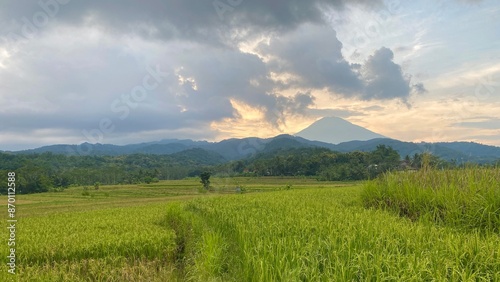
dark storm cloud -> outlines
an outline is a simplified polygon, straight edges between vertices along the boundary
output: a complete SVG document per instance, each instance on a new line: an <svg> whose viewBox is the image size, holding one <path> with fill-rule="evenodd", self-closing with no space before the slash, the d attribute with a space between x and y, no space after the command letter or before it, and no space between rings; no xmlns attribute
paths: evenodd
<svg viewBox="0 0 500 282"><path fill-rule="evenodd" d="M277 0L273 1L261 0L209 0L205 1L195 0L152 0L148 1L124 0L118 2L111 0L91 0L87 1L67 0L32 0L28 1L7 1L0 10L0 29L4 35L11 32L21 35L23 28L31 33L31 29L39 30L55 21L77 25L95 25L114 33L134 33L150 39L163 39L181 38L216 43L227 42L228 37L234 38L232 31L239 29L250 30L254 32L275 31L287 31L295 28L303 23L322 23L324 19L323 9L328 8L342 9L346 4L360 4L366 6L381 6L381 0L372 1L366 0L349 1L345 0L316 0L312 1L290 0Z"/></svg>
<svg viewBox="0 0 500 282"><path fill-rule="evenodd" d="M401 67L393 62L394 55L390 49L383 47L377 51L367 59L362 69L363 76L366 82L366 90L362 98L371 99L390 99L399 97L406 98L410 93L410 80L408 77L404 77Z"/></svg>
<svg viewBox="0 0 500 282"><path fill-rule="evenodd" d="M366 100L377 99L383 100L399 98L404 101L412 94L411 77L403 73L401 67L393 61L394 57L393 53L390 49L383 47L378 50L365 61L363 65L349 63L342 54L342 43L337 39L336 32L329 27L313 25L304 25L295 31L280 37L273 38L269 44L261 44L260 51L271 57L270 67L276 73L291 73L294 78L288 81L286 86L305 87L320 89L327 88L332 92L348 97L358 97ZM426 90L422 84L418 84L414 86L416 92L420 93Z"/></svg>
<svg viewBox="0 0 500 282"><path fill-rule="evenodd" d="M313 0L309 1L293 0L276 0L272 1L260 0L210 0L206 1L192 0L150 0L146 1L132 0L121 0L118 6L114 0L89 0L85 1L65 0L30 0L26 1L11 1L3 5L11 17L16 18L35 13L44 5L48 8L56 3L62 7L60 17L67 21L83 21L88 14L105 15L110 22L133 23L139 21L162 22L168 22L177 27L193 29L221 24L218 11L227 10L227 14L223 13L224 16L242 17L240 25L258 25L262 27L273 26L291 26L305 22L321 22L323 15L321 9L327 7L341 9L347 4L361 4L374 7L382 4L380 0Z"/></svg>
<svg viewBox="0 0 500 282"><path fill-rule="evenodd" d="M411 75L405 74L402 70L401 66L394 62L394 54L389 48L383 47L374 52L364 63L361 69L362 78L364 81L364 90L361 96L363 99L370 100L375 99L380 100L399 99L406 103L411 94L421 94L427 91L423 83L419 83L411 84Z"/></svg>
<svg viewBox="0 0 500 282"><path fill-rule="evenodd" d="M260 51L271 56L271 66L276 73L289 72L298 77L298 80L289 83L294 86L317 88L329 87L340 93L351 94L361 91L362 83L356 70L356 66L349 63L344 59L341 52L342 48L342 43L337 39L336 32L327 26L305 25L293 32L280 37L273 38L268 45L261 44Z"/></svg>

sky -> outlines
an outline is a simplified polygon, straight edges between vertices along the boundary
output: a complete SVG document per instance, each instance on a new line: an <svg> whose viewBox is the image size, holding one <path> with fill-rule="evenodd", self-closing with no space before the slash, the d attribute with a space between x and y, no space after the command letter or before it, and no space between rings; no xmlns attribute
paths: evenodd
<svg viewBox="0 0 500 282"><path fill-rule="evenodd" d="M0 0L0 150L20 150L55 144L103 143L120 145L174 138L217 141L229 138L264 137L296 133L322 117L337 116L390 138L411 142L468 141L500 146L500 3L496 0L428 0L414 1L392 0L272 0L87 0L40 0L14 1Z"/></svg>

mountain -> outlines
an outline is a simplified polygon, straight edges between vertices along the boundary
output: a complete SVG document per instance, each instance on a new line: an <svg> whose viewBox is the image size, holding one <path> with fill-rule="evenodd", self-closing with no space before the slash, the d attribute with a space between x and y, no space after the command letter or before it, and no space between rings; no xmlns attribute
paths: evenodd
<svg viewBox="0 0 500 282"><path fill-rule="evenodd" d="M379 138L384 138L386 137L376 133L337 117L324 117L294 135L310 140L314 140L334 144L338 144L344 142L359 140L360 141L364 141Z"/></svg>

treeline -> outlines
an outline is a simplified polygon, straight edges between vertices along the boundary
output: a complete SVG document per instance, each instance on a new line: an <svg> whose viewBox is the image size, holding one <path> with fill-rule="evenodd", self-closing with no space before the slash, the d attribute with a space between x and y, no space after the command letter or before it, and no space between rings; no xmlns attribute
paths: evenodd
<svg viewBox="0 0 500 282"><path fill-rule="evenodd" d="M73 185L91 186L97 184L131 184L156 182L160 180L179 179L197 175L207 167L214 164L213 160L207 159L202 149L197 155L196 148L187 153L171 155L150 155L142 154L118 156L67 156L50 153L34 154L12 154L0 153L0 178L3 184L0 188L0 193L6 193L7 173L11 171L16 172L16 193L32 193L45 192L51 189L63 189ZM190 158L185 154L199 156Z"/></svg>
<svg viewBox="0 0 500 282"><path fill-rule="evenodd" d="M379 174L389 170L400 168L401 162L398 152L384 145L379 145L375 151L371 152L358 152L360 151L345 153L336 152L323 148L297 148L278 150L272 153L260 154L248 159L233 162L220 167L225 167L226 171L236 174L263 176L315 176L320 180L334 181L341 180L361 180L375 177Z"/></svg>
<svg viewBox="0 0 500 282"><path fill-rule="evenodd" d="M372 179L385 172L392 170L416 170L421 168L424 154L419 153L401 158L397 151L388 146L380 145L374 151L368 152L355 151L346 153L336 152L323 148L297 148L278 150L271 153L259 154L249 159L232 162L219 167L219 171L225 171L231 174L252 176L306 176L315 177L321 181L343 181ZM429 154L427 160L431 166L441 169L457 167L467 165L465 164L458 165L456 162L449 162Z"/></svg>

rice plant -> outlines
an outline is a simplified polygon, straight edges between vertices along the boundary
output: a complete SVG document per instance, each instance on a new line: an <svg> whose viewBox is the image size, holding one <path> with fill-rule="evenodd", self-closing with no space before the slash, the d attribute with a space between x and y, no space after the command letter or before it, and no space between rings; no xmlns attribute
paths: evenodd
<svg viewBox="0 0 500 282"><path fill-rule="evenodd" d="M434 280L441 281L500 280L500 237L495 234L484 235L478 232L462 232L452 229L441 228L424 222L413 222L384 211L365 209L359 201L359 187L351 188L295 190L195 200L181 205L177 212L198 217L199 234L186 253L184 279L194 281L376 281L419 281ZM205 237L198 241L199 236Z"/></svg>
<svg viewBox="0 0 500 282"><path fill-rule="evenodd" d="M100 187L111 196L93 199L82 197L79 190L57 193L61 200L44 207L64 207L46 211L35 201L44 198L39 195L29 195L21 199L26 207L18 221L18 265L16 277L8 274L6 264L0 265L0 281L386 281L500 281L500 236L495 232L497 193L498 170L473 169L468 171L426 171L410 173L389 174L364 186L354 184L350 186L289 179L284 180L262 179L263 190L259 190L259 179L247 180L252 193L204 195L163 202L146 200L142 203L138 197L145 187L123 187L131 198L124 202L125 194L117 198L113 187ZM483 222L474 224L462 219L448 222L448 217L463 218L463 207L479 207L466 218ZM106 201L112 207L92 209L79 203L90 202ZM364 206L385 205L399 213ZM293 189L278 189L287 183L293 184ZM423 193L411 185L417 181L418 189L429 192ZM151 186L148 196L157 194ZM0 254L5 258L7 250L3 248ZM70 201L71 206L66 207L65 200ZM0 233L5 239L6 229ZM175 185L184 186L178 180Z"/></svg>
<svg viewBox="0 0 500 282"><path fill-rule="evenodd" d="M17 239L17 273L15 277L7 273L4 264L1 269L0 280L5 281L14 278L25 281L32 279L40 281L78 281L82 280L101 281L124 281L119 278L125 275L137 276L143 267L155 267L147 271L158 269L158 273L172 273L173 259L175 244L173 231L157 224L164 205L154 205L147 207L118 208L94 211L63 213L58 213L43 217L29 217L18 220ZM127 268L131 272L119 271Z"/></svg>

